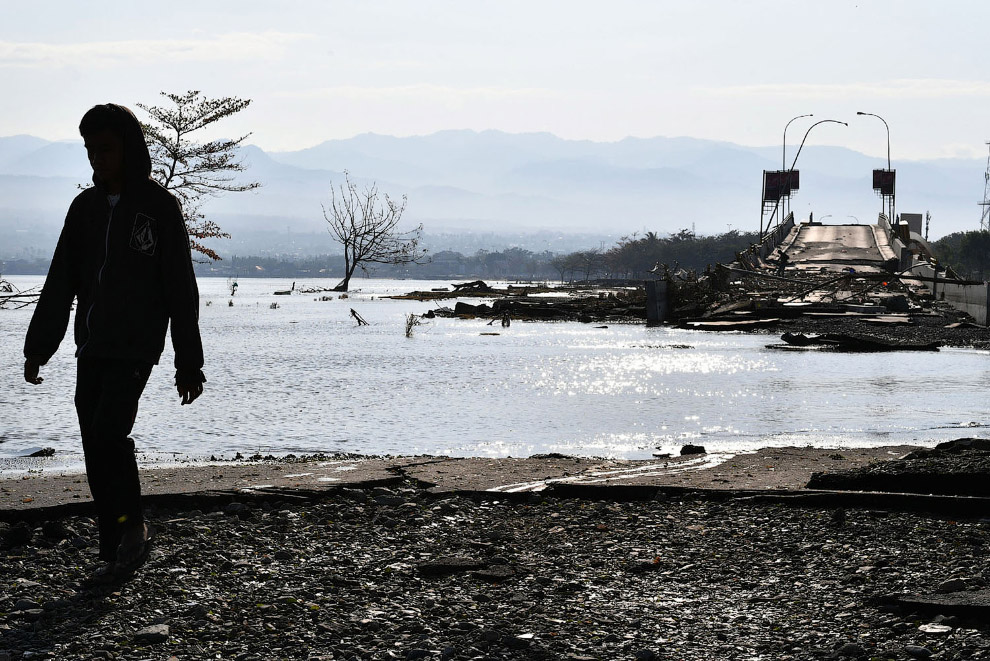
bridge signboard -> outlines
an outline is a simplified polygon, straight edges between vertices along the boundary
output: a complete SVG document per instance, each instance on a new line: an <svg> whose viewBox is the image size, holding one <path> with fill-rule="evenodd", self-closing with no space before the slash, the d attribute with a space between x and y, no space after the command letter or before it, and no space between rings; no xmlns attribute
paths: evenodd
<svg viewBox="0 0 990 661"><path fill-rule="evenodd" d="M764 171L764 188L763 199L764 203L777 201L784 197L788 197L795 191L799 189L799 170L778 170L776 171Z"/></svg>
<svg viewBox="0 0 990 661"><path fill-rule="evenodd" d="M893 196L895 189L895 180L896 170L880 169L873 169L873 189L878 192L883 196Z"/></svg>

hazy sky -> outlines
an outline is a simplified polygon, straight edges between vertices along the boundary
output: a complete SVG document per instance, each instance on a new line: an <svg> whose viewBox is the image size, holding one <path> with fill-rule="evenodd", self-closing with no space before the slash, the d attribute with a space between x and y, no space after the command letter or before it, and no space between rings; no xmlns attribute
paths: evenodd
<svg viewBox="0 0 990 661"><path fill-rule="evenodd" d="M565 138L610 141L629 136L692 136L751 145L780 145L783 126L796 114L815 113L790 125L787 142L794 149L813 120L832 118L850 122L849 128L826 123L813 130L807 143L840 145L885 158L888 138L881 120L856 116L857 109L881 115L889 122L892 160L953 156L986 156L990 131L990 3L985 0L676 1L658 0L527 0L253 1L172 0L164 3L0 1L0 135L31 134L50 139L75 138L80 114L95 102L154 103L159 92L198 89L211 96L230 95L254 100L249 109L225 125L225 134L254 131L250 141L268 150L297 149L366 132L399 135L425 134L444 129L499 129L510 132L548 131Z"/></svg>

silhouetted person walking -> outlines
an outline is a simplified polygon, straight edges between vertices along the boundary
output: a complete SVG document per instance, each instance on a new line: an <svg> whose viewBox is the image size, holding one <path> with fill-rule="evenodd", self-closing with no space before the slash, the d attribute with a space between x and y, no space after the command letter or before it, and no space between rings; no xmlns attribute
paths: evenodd
<svg viewBox="0 0 990 661"><path fill-rule="evenodd" d="M779 276L783 276L787 267L790 263L790 259L787 253L781 250L778 260L777 275Z"/></svg>
<svg viewBox="0 0 990 661"><path fill-rule="evenodd" d="M193 271L188 239L178 201L151 177L151 160L138 119L127 108L112 103L93 107L83 117L79 127L93 171L93 186L80 193L70 206L25 343L25 380L40 385L39 367L47 363L65 335L73 299L79 299L74 322L77 364L75 399L89 484L98 514L100 566L91 577L97 581L109 581L129 575L147 560L153 532L144 520L133 440L128 437L135 421L138 402L152 370L163 350L169 323L175 355L175 383L183 405L191 403L203 392L203 353L198 324L198 289Z"/></svg>

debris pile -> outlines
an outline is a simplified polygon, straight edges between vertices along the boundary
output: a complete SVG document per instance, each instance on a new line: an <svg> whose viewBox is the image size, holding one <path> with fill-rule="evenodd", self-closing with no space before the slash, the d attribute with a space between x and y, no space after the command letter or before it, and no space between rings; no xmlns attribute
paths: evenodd
<svg viewBox="0 0 990 661"><path fill-rule="evenodd" d="M786 347L814 347L835 350L935 349L940 345L990 348L990 329L973 324L969 316L936 299L921 283L925 280L882 271L858 270L848 266L839 272L824 270L787 271L788 277L773 274L767 264L760 268L749 263L748 268L718 265L714 273L698 279L697 283L676 283L672 319L682 327L700 330L747 330L767 332L786 331L782 338Z"/></svg>
<svg viewBox="0 0 990 661"><path fill-rule="evenodd" d="M783 332L784 344L773 347L846 351L935 350L940 346L990 347L990 329L974 324L969 316L939 299L923 286L926 278L891 272L892 265L797 268L790 260L775 265L751 256L730 266L718 265L699 274L681 269L658 269L657 278L668 282L668 311L666 322L693 330ZM462 300L426 313L427 318L438 316L496 320L610 322L643 322L647 319L644 281L611 281L552 287L544 285L493 287L480 280L427 291L419 291L392 298L426 301L441 301L458 298L495 299L490 302Z"/></svg>
<svg viewBox="0 0 990 661"><path fill-rule="evenodd" d="M990 497L990 439L968 438L941 443L934 448L917 450L897 460L876 462L864 467L843 471L814 473L807 488L818 489L862 491L880 491L965 496Z"/></svg>
<svg viewBox="0 0 990 661"><path fill-rule="evenodd" d="M419 291L393 297L399 299L440 301L455 298L492 298L492 303L457 301L453 308L444 306L429 312L425 316L490 319L492 323L505 320L606 322L627 321L643 322L646 317L646 296L641 284L611 283L607 286L584 285L578 286L509 286L503 289L494 288L481 281L469 283L454 284L454 291L443 290Z"/></svg>
<svg viewBox="0 0 990 661"><path fill-rule="evenodd" d="M41 293L41 287L36 287L26 290L20 290L14 285L0 276L0 309L15 309L24 307L36 303Z"/></svg>

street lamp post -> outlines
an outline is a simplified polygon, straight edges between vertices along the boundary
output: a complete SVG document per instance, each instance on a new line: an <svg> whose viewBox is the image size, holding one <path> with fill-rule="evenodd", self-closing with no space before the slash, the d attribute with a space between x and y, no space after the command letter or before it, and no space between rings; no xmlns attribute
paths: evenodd
<svg viewBox="0 0 990 661"><path fill-rule="evenodd" d="M803 148L805 142L812 129L823 123L838 123L848 127L847 123L831 119L824 119L826 120L821 120L810 126L807 130L803 138L790 168L790 171L793 171L799 156ZM811 217L809 213L809 218Z"/></svg>
<svg viewBox="0 0 990 661"><path fill-rule="evenodd" d="M797 152L789 170L793 170L806 140L812 129L821 124L826 123L838 123L847 126L849 125L845 122L831 119L824 119L826 120L821 120L810 126L807 130Z"/></svg>
<svg viewBox="0 0 990 661"><path fill-rule="evenodd" d="M782 170L786 170L786 135L787 129L791 123L797 119L807 117L812 117L814 114L803 114L805 115L800 115L793 118L786 123L783 131L782 150Z"/></svg>
<svg viewBox="0 0 990 661"><path fill-rule="evenodd" d="M807 117L813 117L813 114L804 114L795 117L788 121L783 129L782 146L782 170L786 170L786 133L790 124L797 119ZM780 212L784 213L786 209Z"/></svg>
<svg viewBox="0 0 990 661"><path fill-rule="evenodd" d="M857 115L862 116L872 116L882 121L885 126L887 137L887 159L888 163L887 172L891 172L890 145L890 135L889 126L885 119L878 115L861 111L857 111ZM893 223L895 222L894 211L894 191L891 189L889 208L890 217L888 222Z"/></svg>
<svg viewBox="0 0 990 661"><path fill-rule="evenodd" d="M872 116L877 118L881 120L884 124L886 129L887 135L887 152L888 170L892 169L891 168L890 149L890 137L889 126L886 121L880 116L872 113L868 113L860 111L857 111L857 115L862 116Z"/></svg>

